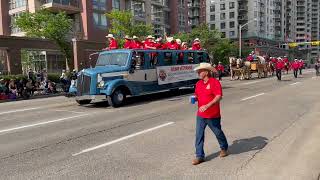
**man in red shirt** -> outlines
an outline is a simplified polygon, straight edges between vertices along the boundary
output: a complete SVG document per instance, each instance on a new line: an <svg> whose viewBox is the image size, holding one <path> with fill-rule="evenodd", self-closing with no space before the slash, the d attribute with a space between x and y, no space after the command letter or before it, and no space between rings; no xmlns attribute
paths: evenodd
<svg viewBox="0 0 320 180"><path fill-rule="evenodd" d="M200 43L200 39L198 38L196 38L193 43L192 46L192 50L202 50Z"/></svg>
<svg viewBox="0 0 320 180"><path fill-rule="evenodd" d="M212 130L216 137L220 145L221 150L220 153L220 157L224 157L228 155L227 151L228 149L228 143L225 135L221 128L220 102L222 98L222 88L220 82L214 78L211 77L211 72L216 70L208 63L200 63L200 66L194 69L198 73L200 80L197 82L195 90L195 95L197 99L198 103L198 107L196 127L196 139L195 143L196 153L196 158L192 162L193 165L197 165L204 162L205 154L203 149L204 143L204 139L205 129L207 125Z"/></svg>
<svg viewBox="0 0 320 180"><path fill-rule="evenodd" d="M247 56L246 60L250 62L252 62L254 59L252 54L249 54L249 56Z"/></svg>
<svg viewBox="0 0 320 180"><path fill-rule="evenodd" d="M154 37L150 35L149 35L144 43L144 49L148 50L149 49L156 49L154 41L153 42Z"/></svg>
<svg viewBox="0 0 320 180"><path fill-rule="evenodd" d="M295 59L292 65L292 68L294 72L294 76L296 79L298 75L298 71L300 67L300 65L297 59Z"/></svg>
<svg viewBox="0 0 320 180"><path fill-rule="evenodd" d="M284 69L284 63L282 59L280 58L278 58L278 60L275 66L276 66L276 75L279 81L280 79L281 81L282 71L283 67Z"/></svg>
<svg viewBox="0 0 320 180"><path fill-rule="evenodd" d="M300 65L299 68L299 74L302 75L302 70L304 66L304 61L301 59L300 58L299 65Z"/></svg>
<svg viewBox="0 0 320 180"><path fill-rule="evenodd" d="M105 37L108 39L109 43L109 47L108 47L103 50L109 50L118 49L118 44L113 35L111 34L109 34Z"/></svg>
<svg viewBox="0 0 320 180"><path fill-rule="evenodd" d="M156 42L155 45L156 49L159 49L160 50L164 48L164 45L162 41L162 40L161 36L160 38L158 38L154 41Z"/></svg>
<svg viewBox="0 0 320 180"><path fill-rule="evenodd" d="M224 71L224 67L220 61L219 63L216 69L217 69L219 78L219 80L222 80L222 74Z"/></svg>
<svg viewBox="0 0 320 180"><path fill-rule="evenodd" d="M133 36L133 41L131 43L131 48L134 49L143 49L143 46L141 42L139 41L137 36Z"/></svg>
<svg viewBox="0 0 320 180"><path fill-rule="evenodd" d="M132 40L127 34L125 37L124 49L132 49L131 43L132 45Z"/></svg>
<svg viewBox="0 0 320 180"><path fill-rule="evenodd" d="M168 36L167 41L166 45L165 45L167 49L172 50L177 50L178 49L178 45L174 39L173 37L169 37Z"/></svg>

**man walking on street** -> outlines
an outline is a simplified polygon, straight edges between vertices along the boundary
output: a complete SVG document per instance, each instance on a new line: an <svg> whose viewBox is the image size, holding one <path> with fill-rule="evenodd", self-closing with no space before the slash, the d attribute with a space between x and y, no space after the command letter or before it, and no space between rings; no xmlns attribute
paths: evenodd
<svg viewBox="0 0 320 180"><path fill-rule="evenodd" d="M225 135L221 128L220 102L222 98L222 90L220 82L214 78L211 77L211 73L215 69L208 63L200 63L201 65L194 69L198 73L200 80L197 82L195 90L195 95L198 101L198 108L196 124L196 138L195 142L196 154L196 158L192 162L193 165L197 165L204 162L205 157L204 148L203 150L204 142L204 137L206 125L212 130L216 137L220 145L220 157L224 157L228 155L227 151L228 149L228 143Z"/></svg>
<svg viewBox="0 0 320 180"><path fill-rule="evenodd" d="M294 76L296 79L298 75L298 71L300 67L299 61L298 63L297 59L295 59L292 65L292 68L294 72Z"/></svg>
<svg viewBox="0 0 320 180"><path fill-rule="evenodd" d="M220 82L222 79L222 75L224 71L224 67L221 63L220 61L219 63L216 69L217 69Z"/></svg>
<svg viewBox="0 0 320 180"><path fill-rule="evenodd" d="M319 76L320 74L319 70L320 66L320 58L315 64L316 76Z"/></svg>
<svg viewBox="0 0 320 180"><path fill-rule="evenodd" d="M284 62L279 58L277 62L276 63L276 75L279 81L281 80L282 72L283 67L284 69Z"/></svg>

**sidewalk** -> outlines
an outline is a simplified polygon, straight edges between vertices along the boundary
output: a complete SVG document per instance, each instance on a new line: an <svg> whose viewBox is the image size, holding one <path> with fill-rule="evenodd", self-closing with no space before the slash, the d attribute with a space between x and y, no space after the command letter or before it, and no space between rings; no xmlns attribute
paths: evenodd
<svg viewBox="0 0 320 180"><path fill-rule="evenodd" d="M44 98L55 97L60 96L64 96L65 94L64 92L60 92L55 94L50 94L36 95L32 96L27 99L22 98L18 98L13 100L12 99L0 100L0 103L12 102L17 101L28 100L37 99Z"/></svg>

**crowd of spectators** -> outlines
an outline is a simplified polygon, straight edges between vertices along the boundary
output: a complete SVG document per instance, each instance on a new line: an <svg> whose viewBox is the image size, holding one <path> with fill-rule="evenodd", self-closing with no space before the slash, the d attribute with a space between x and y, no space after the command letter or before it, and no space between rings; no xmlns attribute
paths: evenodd
<svg viewBox="0 0 320 180"><path fill-rule="evenodd" d="M32 96L44 94L50 94L57 93L56 83L53 82L48 79L48 77L47 73L45 69L39 72L35 72L30 69L28 73L27 78L17 79L0 79L0 100L14 100L20 98L27 99L31 97Z"/></svg>

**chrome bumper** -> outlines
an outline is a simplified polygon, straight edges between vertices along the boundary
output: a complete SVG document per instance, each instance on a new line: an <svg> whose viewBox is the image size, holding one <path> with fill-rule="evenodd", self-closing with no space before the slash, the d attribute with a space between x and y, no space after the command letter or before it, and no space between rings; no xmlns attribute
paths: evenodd
<svg viewBox="0 0 320 180"><path fill-rule="evenodd" d="M76 100L88 100L90 99L94 101L106 101L107 99L106 95L84 95L82 96L76 96Z"/></svg>

